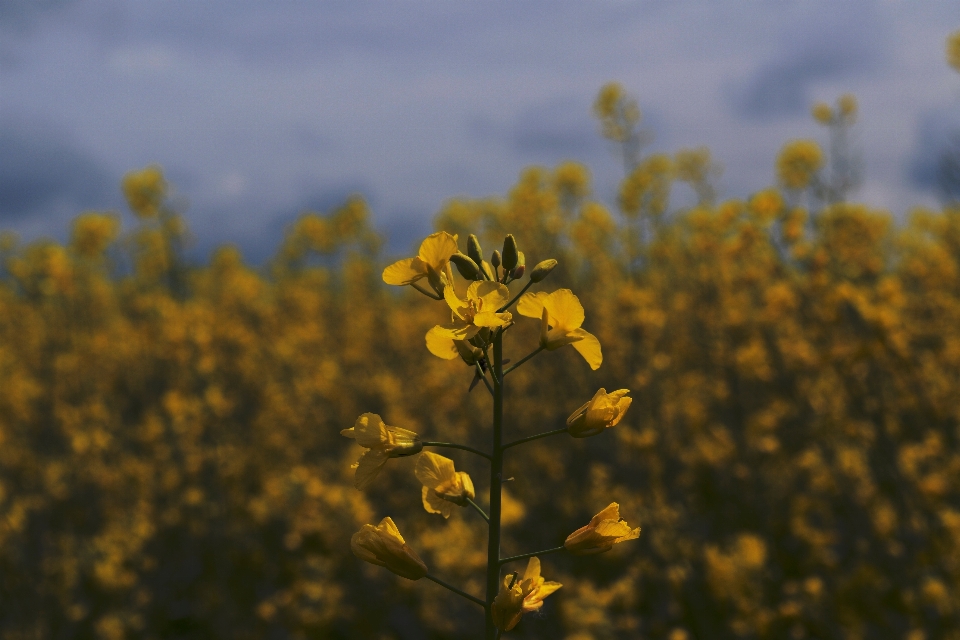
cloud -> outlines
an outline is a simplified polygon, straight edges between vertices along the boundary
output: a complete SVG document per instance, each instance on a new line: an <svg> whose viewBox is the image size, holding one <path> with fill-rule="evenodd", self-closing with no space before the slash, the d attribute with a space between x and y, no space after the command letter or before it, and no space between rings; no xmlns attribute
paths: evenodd
<svg viewBox="0 0 960 640"><path fill-rule="evenodd" d="M739 116L756 120L773 120L807 113L810 106L812 89L818 82L845 80L877 70L884 63L889 40L884 23L868 5L861 2L847 2L822 6L808 18L797 23L788 20L783 48L773 59L757 68L751 76L728 92L728 99Z"/></svg>
<svg viewBox="0 0 960 640"><path fill-rule="evenodd" d="M44 217L58 216L65 212L77 213L86 208L103 207L116 201L117 186L99 160L72 142L63 132L51 127L17 118L5 117L0 128L0 220L15 221L31 216Z"/></svg>
<svg viewBox="0 0 960 640"><path fill-rule="evenodd" d="M960 117L953 108L941 108L930 110L919 118L915 146L912 154L907 163L907 172L913 185L919 189L941 195L948 191L955 196L960 194L960 184L944 185L942 179L942 161L947 153L955 158L954 162L960 159Z"/></svg>

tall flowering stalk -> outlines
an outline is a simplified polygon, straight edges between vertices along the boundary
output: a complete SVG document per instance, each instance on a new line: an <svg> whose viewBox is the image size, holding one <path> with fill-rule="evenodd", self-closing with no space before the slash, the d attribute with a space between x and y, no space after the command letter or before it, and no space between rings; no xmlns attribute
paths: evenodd
<svg viewBox="0 0 960 640"><path fill-rule="evenodd" d="M556 547L505 558L500 553L501 534L503 463L506 450L545 437L564 433L579 438L598 435L617 424L631 404L625 388L609 394L602 388L568 418L566 427L503 442L504 394L507 376L543 351L553 351L569 345L574 348L594 371L602 364L602 347L595 336L581 328L586 316L578 297L568 289L528 294L529 287L545 280L557 263L554 259L542 261L531 271L525 285L514 295L507 286L522 279L526 272L525 259L512 235L506 236L502 252L496 250L487 263L475 235L469 236L466 255L458 251L457 236L440 231L424 239L417 256L390 265L382 272L385 283L401 286L410 285L433 300L446 302L451 314L451 322L435 326L426 333L425 344L433 355L446 359L460 358L473 370L472 388L481 381L492 396L492 440L489 452L456 443L424 441L413 431L386 425L377 414L365 413L343 434L368 449L357 463L356 487L367 488L390 458L420 454L414 473L423 486L421 499L426 511L449 517L456 506L473 508L489 527L485 594L481 597L467 593L431 574L425 563L405 541L392 519L386 516L378 526L367 524L354 535L350 545L357 558L382 566L407 579L427 578L484 608L486 640L494 640L517 625L524 613L541 609L544 599L563 585L541 577L540 555L563 552L579 555L606 552L616 543L637 538L640 531L620 519L618 503L612 503ZM489 515L475 501L474 483L466 472L456 471L452 460L422 449L427 447L463 449L489 460ZM506 369L503 354L504 337L516 322L511 312L540 321L539 343L522 359ZM464 299L457 294L451 264L467 282ZM529 558L525 572L502 573L507 564ZM430 290L420 284L422 278L428 280Z"/></svg>

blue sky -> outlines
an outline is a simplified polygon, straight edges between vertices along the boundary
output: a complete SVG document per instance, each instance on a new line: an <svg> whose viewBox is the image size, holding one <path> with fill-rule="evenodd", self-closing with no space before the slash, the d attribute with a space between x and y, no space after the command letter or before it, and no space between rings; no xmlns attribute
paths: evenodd
<svg viewBox="0 0 960 640"><path fill-rule="evenodd" d="M353 192L366 196L394 251L402 251L429 228L431 217L450 197L505 194L524 166L576 159L591 167L599 199L612 203L621 168L589 112L595 93L605 81L618 80L637 96L656 151L708 145L725 169L719 182L721 197L742 197L773 182L773 160L785 140L824 135L808 116L811 103L854 92L862 107L854 138L865 159L865 183L857 198L901 215L912 206L936 204L929 176L938 151L951 131L960 130L960 76L944 63L944 40L960 24L954 2L776 0L483 2L416 0L322 2L231 0L0 0L0 227L16 230L27 240L46 235L63 238L70 218L84 209L122 209L118 183L125 171L160 162L185 205L200 255L221 242L237 242L254 261L272 253L286 225L302 210L328 210Z"/></svg>

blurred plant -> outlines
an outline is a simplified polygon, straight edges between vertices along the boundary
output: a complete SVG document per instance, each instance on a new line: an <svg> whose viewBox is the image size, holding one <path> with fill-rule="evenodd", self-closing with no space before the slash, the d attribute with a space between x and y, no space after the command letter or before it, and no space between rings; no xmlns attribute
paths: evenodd
<svg viewBox="0 0 960 640"><path fill-rule="evenodd" d="M527 289L545 279L558 263L548 258L535 267L528 282L512 297L507 285L521 279L525 272L525 258L512 234L505 237L502 251L494 251L490 263L485 262L479 239L470 234L465 255L458 251L458 236L439 231L424 240L417 257L399 261L383 269L383 282L397 286L410 285L429 298L446 300L452 314L452 322L436 326L425 335L428 351L447 361L458 357L475 369L474 380L481 380L492 397L492 448L485 452L460 443L423 441L413 432L384 426L376 414L363 414L355 427L341 432L369 449L357 467L357 489L365 488L388 458L420 452L423 447L443 447L468 451L489 461L489 515L476 502L473 481L466 472L456 472L453 461L428 451L421 454L414 473L421 484L424 510L450 518L453 504L474 509L487 524L486 598L476 597L434 576L405 543L390 518L385 518L379 527L367 524L354 536L351 547L358 558L384 567L413 581L424 577L483 607L486 619L485 639L494 640L517 625L524 613L540 609L544 598L561 587L559 582L546 582L540 575L540 556L566 550L579 554L606 551L616 542L637 538L640 532L620 522L616 502L569 538L562 546L503 558L501 551L501 528L503 524L503 457L506 449L568 431L574 437L597 435L620 420L631 403L623 389L607 397L603 389L583 408L585 428L552 430L503 443L505 378L542 351L552 351L571 344L595 371L602 363L601 345L594 335L581 328L585 312L578 298L568 289L528 294ZM539 346L515 364L504 370L503 339L514 323L509 308L516 304L518 314L540 319ZM516 572L500 580L504 564L530 558L522 580ZM450 263L468 281L465 300L457 296ZM435 291L424 290L415 283L426 276Z"/></svg>

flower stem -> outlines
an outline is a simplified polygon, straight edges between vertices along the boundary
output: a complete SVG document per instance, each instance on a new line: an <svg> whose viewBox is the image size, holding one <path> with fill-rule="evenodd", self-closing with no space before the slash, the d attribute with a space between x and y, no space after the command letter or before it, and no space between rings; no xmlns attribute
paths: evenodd
<svg viewBox="0 0 960 640"><path fill-rule="evenodd" d="M425 447L430 446L434 447L458 449L467 451L483 457L490 460L491 456L481 451L468 446L459 444L442 442L425 441L421 443Z"/></svg>
<svg viewBox="0 0 960 640"><path fill-rule="evenodd" d="M411 286L425 295L435 300L442 300L443 298L433 292L428 291L417 283L412 281Z"/></svg>
<svg viewBox="0 0 960 640"><path fill-rule="evenodd" d="M503 375L507 375L533 357L540 353L545 347L541 346L534 351L529 354L503 372Z"/></svg>
<svg viewBox="0 0 960 640"><path fill-rule="evenodd" d="M488 535L488 552L486 578L486 613L485 636L486 640L495 640L497 630L492 617L492 604L498 592L500 571L501 499L501 489L503 465L502 433L503 429L503 351L502 347L503 331L499 329L493 336L493 360L492 375L494 382L493 413L493 440L489 494L490 516Z"/></svg>
<svg viewBox="0 0 960 640"><path fill-rule="evenodd" d="M478 505L471 499L467 497L467 501L480 515L489 525L490 519L488 515L484 512L482 508Z"/></svg>
<svg viewBox="0 0 960 640"><path fill-rule="evenodd" d="M475 362L475 364L477 375L484 383L489 392L494 396L494 391L483 370L480 366L479 362Z"/></svg>
<svg viewBox="0 0 960 640"><path fill-rule="evenodd" d="M518 445L534 440L563 433L567 433L567 428L560 428L519 439L502 446L502 449L506 449Z"/></svg>
<svg viewBox="0 0 960 640"><path fill-rule="evenodd" d="M526 285L506 304L504 306L497 310L498 313L502 313L516 302L522 294L526 292L528 288L534 284L533 281L528 281Z"/></svg>
<svg viewBox="0 0 960 640"><path fill-rule="evenodd" d="M486 603L480 599L465 592L443 581L428 573L424 577L467 599L472 601L486 609L487 607Z"/></svg>
<svg viewBox="0 0 960 640"><path fill-rule="evenodd" d="M501 565L510 562L524 559L536 556L546 555L547 554L560 552L565 550L565 546L561 546L555 548L513 556L506 558L500 560Z"/></svg>

